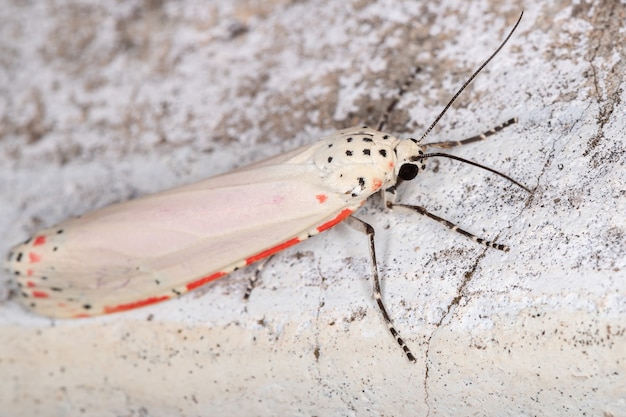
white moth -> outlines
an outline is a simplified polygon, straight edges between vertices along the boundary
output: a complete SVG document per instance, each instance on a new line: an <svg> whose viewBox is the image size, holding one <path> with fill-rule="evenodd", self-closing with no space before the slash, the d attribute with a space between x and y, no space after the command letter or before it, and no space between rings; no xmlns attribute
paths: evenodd
<svg viewBox="0 0 626 417"><path fill-rule="evenodd" d="M424 168L424 159L434 156L451 156L443 154L426 154L427 146L450 147L481 140L515 121L511 120L490 131L458 142L443 142L426 145L415 139L401 139L367 127L357 127L339 131L312 144L241 169L193 184L100 209L40 232L11 250L5 266L15 276L23 303L38 314L59 318L83 317L118 312L148 305L178 296L322 232L343 221L369 235L375 299L391 332L412 362L416 360L394 328L382 302L375 256L373 227L351 216L372 194L381 191L386 207L412 210L430 217L484 245L502 250L509 248L476 237L420 207L395 203L395 189L399 182L415 178ZM484 65L500 50L517 25ZM492 171L476 163L464 161ZM476 75L480 68L461 89Z"/></svg>

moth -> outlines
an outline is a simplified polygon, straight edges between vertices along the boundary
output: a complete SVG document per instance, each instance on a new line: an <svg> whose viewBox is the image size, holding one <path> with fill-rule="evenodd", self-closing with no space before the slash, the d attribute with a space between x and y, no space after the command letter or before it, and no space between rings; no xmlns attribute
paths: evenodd
<svg viewBox="0 0 626 417"><path fill-rule="evenodd" d="M510 120L484 133L463 140L422 144L423 140L461 92L506 43L519 24L521 16L504 41L460 89L420 139L402 139L383 132L387 117L397 101L393 102L376 129L363 126L341 130L308 145L243 168L196 183L103 208L44 230L10 250L5 267L15 276L23 304L38 314L58 318L77 318L120 312L152 304L176 297L294 245L344 222L369 236L374 298L391 333L412 362L415 358L396 330L382 300L374 242L375 229L353 215L371 195L380 192L387 209L407 210L427 216L485 246L502 250L508 247L475 236L419 206L396 203L396 188L401 182L415 179L425 168L425 160L435 157L448 157L466 162L502 176L528 191L524 186L505 175L477 163L443 153L427 153L429 147L448 148L482 140L516 121Z"/></svg>

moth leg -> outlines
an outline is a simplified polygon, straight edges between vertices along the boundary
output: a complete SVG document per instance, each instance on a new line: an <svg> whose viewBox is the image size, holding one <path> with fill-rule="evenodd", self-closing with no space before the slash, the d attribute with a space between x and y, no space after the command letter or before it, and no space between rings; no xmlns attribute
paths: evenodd
<svg viewBox="0 0 626 417"><path fill-rule="evenodd" d="M404 81L399 87L394 97L388 105L378 122L376 130L382 131L385 127L391 114L402 97L409 89L411 85L414 81L418 73L422 71L420 67L416 67L412 69L412 70Z"/></svg>
<svg viewBox="0 0 626 417"><path fill-rule="evenodd" d="M372 226L356 217L351 216L345 219L345 223L354 229L367 235L369 240L369 248L371 257L371 261L373 282L373 296L376 301L390 332L411 362L417 362L414 356L395 328L391 319L383 303L377 265L374 240L375 232Z"/></svg>
<svg viewBox="0 0 626 417"><path fill-rule="evenodd" d="M254 274L250 275L249 279L244 295L244 300L248 300L262 272L265 267L274 256L275 255L271 255L260 262L259 262Z"/></svg>
<svg viewBox="0 0 626 417"><path fill-rule="evenodd" d="M499 132L505 128L517 122L519 120L516 118L511 118L505 122L477 135L458 141L446 141L430 143L424 145L424 146L441 148L445 149L477 142L482 141L495 134Z"/></svg>
<svg viewBox="0 0 626 417"><path fill-rule="evenodd" d="M431 213L421 206L391 203L386 205L389 209L398 208L406 209L426 216L445 226L451 230L459 233L467 237L473 241L484 246L508 252L511 249L506 245L499 244L479 237L458 227L458 226L451 222Z"/></svg>
<svg viewBox="0 0 626 417"><path fill-rule="evenodd" d="M393 185L383 190L381 189L380 193L382 194L383 203L386 208L390 209L394 206L397 196L397 188L402 181L400 177L398 177L398 180L395 185Z"/></svg>

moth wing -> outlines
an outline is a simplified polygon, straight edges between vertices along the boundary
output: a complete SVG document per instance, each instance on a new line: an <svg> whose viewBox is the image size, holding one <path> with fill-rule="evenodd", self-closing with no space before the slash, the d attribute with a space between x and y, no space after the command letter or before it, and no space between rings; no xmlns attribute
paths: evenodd
<svg viewBox="0 0 626 417"><path fill-rule="evenodd" d="M10 252L7 267L15 273L24 297L24 303L39 314L55 317L88 316L131 309L173 297L299 241L335 224L357 209L366 197L359 200L329 190L321 180L319 170L312 164L284 164L285 158L299 154L293 152L244 169L186 186L100 209L42 232Z"/></svg>

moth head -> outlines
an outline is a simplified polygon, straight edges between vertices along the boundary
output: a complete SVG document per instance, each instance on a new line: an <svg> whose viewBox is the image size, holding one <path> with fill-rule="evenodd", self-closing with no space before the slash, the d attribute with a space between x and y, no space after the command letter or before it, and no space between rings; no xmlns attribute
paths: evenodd
<svg viewBox="0 0 626 417"><path fill-rule="evenodd" d="M425 164L422 158L425 152L425 147L421 145L415 138L401 139L394 148L397 157L396 176L399 180L411 180L417 176L420 171L425 169Z"/></svg>

